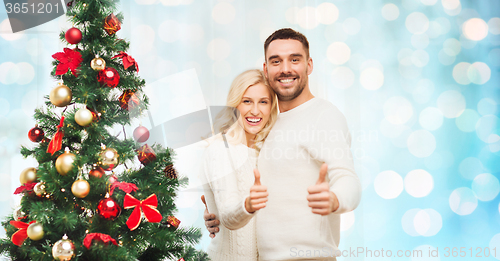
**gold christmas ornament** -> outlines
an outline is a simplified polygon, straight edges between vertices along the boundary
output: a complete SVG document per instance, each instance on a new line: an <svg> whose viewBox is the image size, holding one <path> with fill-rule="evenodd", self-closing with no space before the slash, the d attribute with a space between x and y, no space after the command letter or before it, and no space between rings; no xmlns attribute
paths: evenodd
<svg viewBox="0 0 500 261"><path fill-rule="evenodd" d="M55 260L65 261L69 261L75 256L74 251L75 253L75 247L72 241L68 239L69 238L65 235L64 234L63 238L55 243L52 249L52 254Z"/></svg>
<svg viewBox="0 0 500 261"><path fill-rule="evenodd" d="M98 71L103 70L105 68L106 64L105 60L96 56L96 58L92 59L91 63L90 65L93 70Z"/></svg>
<svg viewBox="0 0 500 261"><path fill-rule="evenodd" d="M84 198L88 195L90 191L90 187L89 183L85 180L81 179L77 179L72 185L71 190L74 196L78 197L79 198Z"/></svg>
<svg viewBox="0 0 500 261"><path fill-rule="evenodd" d="M66 175L69 171L71 171L73 167L73 163L75 159L75 154L71 153L70 153L68 148L66 148L64 153L60 155L57 159L55 164L57 172L62 175Z"/></svg>
<svg viewBox="0 0 500 261"><path fill-rule="evenodd" d="M115 149L111 148L105 148L100 154L99 161L100 159L100 165L104 170L109 171L115 168L119 163L119 155L117 151Z"/></svg>
<svg viewBox="0 0 500 261"><path fill-rule="evenodd" d="M53 89L50 93L49 97L52 104L58 107L64 107L71 103L72 96L72 92L69 87L65 86L67 85L60 84L58 86Z"/></svg>
<svg viewBox="0 0 500 261"><path fill-rule="evenodd" d="M31 224L30 224L28 228L27 229L27 233L28 237L32 240L37 241L42 239L44 235L43 227L42 224L36 222Z"/></svg>
<svg viewBox="0 0 500 261"><path fill-rule="evenodd" d="M45 182L41 182L37 183L34 187L33 190L37 196L42 197L46 194L45 187L46 189L45 184Z"/></svg>
<svg viewBox="0 0 500 261"><path fill-rule="evenodd" d="M93 122L93 115L91 111L86 108L80 108L75 114L75 119L76 123L83 127L85 127L89 125Z"/></svg>
<svg viewBox="0 0 500 261"><path fill-rule="evenodd" d="M31 167L23 170L20 175L20 180L21 184L23 184L31 182L35 182L37 179L36 173L36 169L32 167Z"/></svg>

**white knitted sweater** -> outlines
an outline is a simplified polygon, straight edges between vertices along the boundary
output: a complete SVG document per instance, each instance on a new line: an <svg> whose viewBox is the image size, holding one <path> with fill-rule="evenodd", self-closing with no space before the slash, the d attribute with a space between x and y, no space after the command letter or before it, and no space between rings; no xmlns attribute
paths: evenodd
<svg viewBox="0 0 500 261"><path fill-rule="evenodd" d="M254 177L253 170L256 166L257 152L242 144L234 145L228 143L228 149L222 138L212 141L205 154L203 166L202 178L205 196L208 207L208 211L216 216L220 221L219 231L209 245L207 252L212 260L217 261L256 261L258 257L255 220L255 213L251 214L247 212L244 205L246 196L248 197L250 189L254 182Z"/></svg>

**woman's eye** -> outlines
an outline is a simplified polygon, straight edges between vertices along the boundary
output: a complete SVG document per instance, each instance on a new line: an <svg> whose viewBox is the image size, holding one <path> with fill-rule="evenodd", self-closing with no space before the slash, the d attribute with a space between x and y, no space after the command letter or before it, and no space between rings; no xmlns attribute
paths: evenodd
<svg viewBox="0 0 500 261"><path fill-rule="evenodd" d="M261 101L261 103L265 104L269 104L268 103L267 101Z"/></svg>
<svg viewBox="0 0 500 261"><path fill-rule="evenodd" d="M250 103L250 100L243 100L243 103Z"/></svg>

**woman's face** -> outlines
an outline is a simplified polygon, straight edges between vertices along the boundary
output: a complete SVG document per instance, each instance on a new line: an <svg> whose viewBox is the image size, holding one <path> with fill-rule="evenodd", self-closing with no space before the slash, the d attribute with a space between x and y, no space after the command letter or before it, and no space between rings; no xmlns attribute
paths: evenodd
<svg viewBox="0 0 500 261"><path fill-rule="evenodd" d="M243 127L247 135L256 135L260 131L261 131L268 121L271 111L271 98L270 93L268 89L264 84L259 83L248 88L245 92L242 98L240 105L237 106L241 116L238 120Z"/></svg>

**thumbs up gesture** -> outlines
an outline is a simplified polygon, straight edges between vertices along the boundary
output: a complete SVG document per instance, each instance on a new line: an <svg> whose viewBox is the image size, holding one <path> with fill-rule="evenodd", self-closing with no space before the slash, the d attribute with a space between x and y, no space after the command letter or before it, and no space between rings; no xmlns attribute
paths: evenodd
<svg viewBox="0 0 500 261"><path fill-rule="evenodd" d="M326 163L323 163L320 169L319 177L315 185L308 187L308 191L309 195L307 197L308 202L308 206L312 208L312 213L322 215L327 215L338 209L339 205L338 199L336 195L332 192L330 190L329 184L325 180L327 173L328 167Z"/></svg>
<svg viewBox="0 0 500 261"><path fill-rule="evenodd" d="M250 189L250 196L246 198L245 202L245 206L246 210L250 213L252 213L256 211L265 207L268 200L268 196L267 187L263 185L261 185L260 178L260 172L256 169L254 169L255 180L254 184Z"/></svg>

